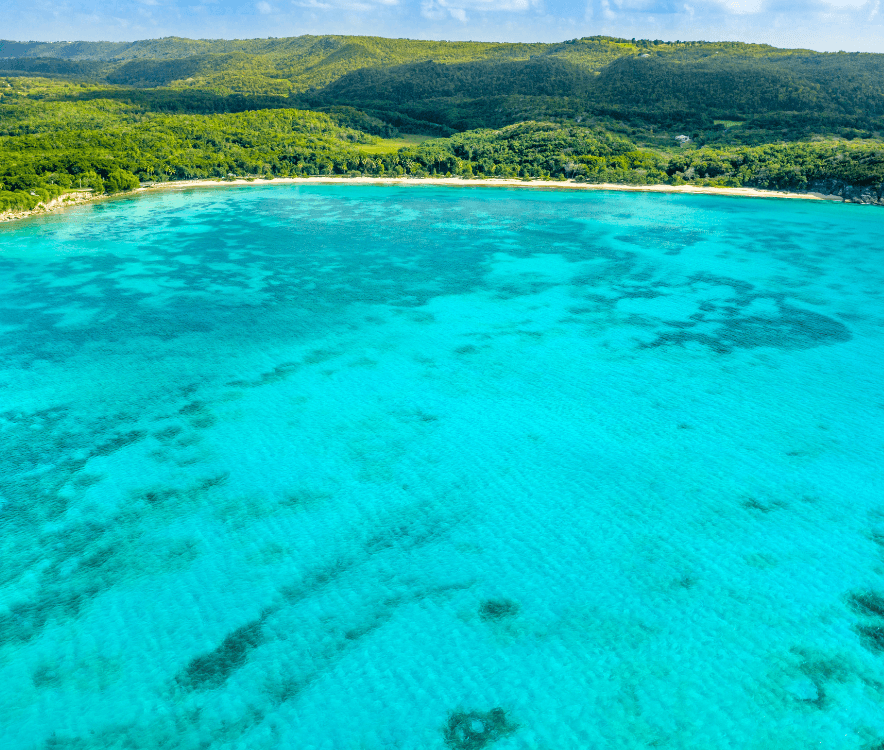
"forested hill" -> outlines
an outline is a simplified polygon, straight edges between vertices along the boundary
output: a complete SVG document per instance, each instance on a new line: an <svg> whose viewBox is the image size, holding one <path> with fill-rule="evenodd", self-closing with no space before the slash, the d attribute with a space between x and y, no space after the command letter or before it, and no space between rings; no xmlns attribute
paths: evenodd
<svg viewBox="0 0 884 750"><path fill-rule="evenodd" d="M593 92L596 73L577 64L551 56L536 56L528 60L510 61L482 61L467 63L443 64L427 61L386 68L364 68L345 75L323 89L319 94L333 100L366 102L374 100L402 104L440 98L482 98L506 95L587 97Z"/></svg>
<svg viewBox="0 0 884 750"><path fill-rule="evenodd" d="M713 126L715 120L743 121L776 115L773 129L801 130L805 135L842 129L884 131L884 54L821 53L739 43L676 42L591 37L550 44L421 41L361 36L302 36L245 40L192 40L173 37L127 43L83 42L0 42L0 75L33 75L107 83L130 89L173 89L179 106L194 112L194 102L210 97L266 97L286 98L277 105L316 108L353 104L396 126L441 133L484 127L500 127L529 119L607 117L644 124L696 130ZM224 101L210 111L227 111Z"/></svg>
<svg viewBox="0 0 884 750"><path fill-rule="evenodd" d="M20 59L19 65L27 65L23 60L50 59L112 63L113 81L128 85L162 85L196 76L201 80L192 82L236 89L240 73L258 74L286 84L282 88L286 91L302 91L314 86L322 86L351 71L367 67L383 67L424 60L446 63L491 59L527 59L533 55L554 53L562 44L540 44L465 42L442 42L374 37L308 36L286 38L241 40L191 40L174 37L128 43L90 43L86 42L26 43L0 41L0 57ZM619 55L619 45L612 42L599 42L604 58L613 59Z"/></svg>
<svg viewBox="0 0 884 750"><path fill-rule="evenodd" d="M884 123L884 54L865 57L842 56L713 54L691 58L668 53L652 54L621 56L595 70L557 56L536 56L526 61L483 61L443 65L427 61L385 68L366 68L348 73L314 94L316 100L353 104L380 110L397 110L461 130L482 126L499 126L511 123L526 109L549 108L554 98L560 111L576 116L598 113L651 122L674 122L689 128L711 123L714 119L741 120L776 113L787 113L794 120L820 121L821 116L854 128L858 118L875 129ZM524 97L507 103L494 97Z"/></svg>

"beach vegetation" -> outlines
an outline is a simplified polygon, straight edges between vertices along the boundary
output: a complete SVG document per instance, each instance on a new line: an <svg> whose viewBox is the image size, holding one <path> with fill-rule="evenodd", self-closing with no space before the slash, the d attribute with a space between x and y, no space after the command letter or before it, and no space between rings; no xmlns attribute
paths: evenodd
<svg viewBox="0 0 884 750"><path fill-rule="evenodd" d="M105 190L109 194L117 193L135 189L140 186L140 182L136 176L129 171L117 168L109 171L107 177L104 181Z"/></svg>

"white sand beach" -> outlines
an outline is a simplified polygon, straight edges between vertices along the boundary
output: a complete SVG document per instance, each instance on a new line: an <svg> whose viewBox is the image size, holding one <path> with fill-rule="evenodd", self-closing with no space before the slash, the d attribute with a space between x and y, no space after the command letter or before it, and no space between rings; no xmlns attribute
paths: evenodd
<svg viewBox="0 0 884 750"><path fill-rule="evenodd" d="M775 191L741 187L726 188L690 185L671 185L661 184L640 186L609 183L580 183L572 180L510 179L501 178L477 179L466 179L457 177L429 178L401 177L361 177L316 176L310 177L263 179L259 178L251 179L240 178L228 181L215 179L184 180L150 184L121 195L141 194L158 190L178 190L200 188L292 184L314 185L319 184L328 184L404 186L507 187L580 190L594 190L695 194L740 196L744 197L842 201L842 196L810 192ZM29 211L13 211L0 213L0 222L11 221L56 211L69 207L108 198L108 196L95 196L85 191L77 191L65 195L46 204L41 204Z"/></svg>

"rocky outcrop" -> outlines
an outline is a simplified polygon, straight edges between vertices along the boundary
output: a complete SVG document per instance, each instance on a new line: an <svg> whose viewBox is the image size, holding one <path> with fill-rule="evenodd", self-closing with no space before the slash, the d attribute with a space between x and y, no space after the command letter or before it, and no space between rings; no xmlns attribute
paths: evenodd
<svg viewBox="0 0 884 750"><path fill-rule="evenodd" d="M42 202L38 203L34 208L27 210L23 209L19 210L0 211L0 222L11 221L26 218L38 214L50 212L59 208L67 207L77 205L95 200L98 196L94 196L92 192L84 190L67 193L57 198L51 200L46 205Z"/></svg>
<svg viewBox="0 0 884 750"><path fill-rule="evenodd" d="M811 182L808 186L807 192L819 193L841 197L844 202L884 206L884 183L868 186L861 186L853 185L837 179L824 179Z"/></svg>

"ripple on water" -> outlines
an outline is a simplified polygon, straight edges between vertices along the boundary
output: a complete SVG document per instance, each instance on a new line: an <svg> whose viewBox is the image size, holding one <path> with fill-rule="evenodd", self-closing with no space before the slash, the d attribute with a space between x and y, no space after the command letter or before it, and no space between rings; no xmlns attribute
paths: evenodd
<svg viewBox="0 0 884 750"><path fill-rule="evenodd" d="M646 194L273 186L254 190L167 193L4 228L0 235L0 692L5 748L279 748L467 750L532 747L866 749L884 740L884 615L880 449L884 442L880 297L884 279L882 223L857 207Z"/></svg>

